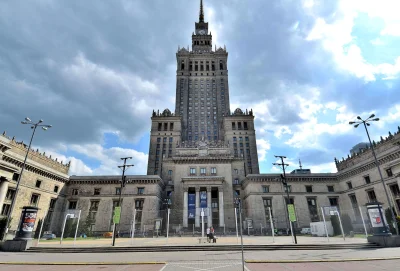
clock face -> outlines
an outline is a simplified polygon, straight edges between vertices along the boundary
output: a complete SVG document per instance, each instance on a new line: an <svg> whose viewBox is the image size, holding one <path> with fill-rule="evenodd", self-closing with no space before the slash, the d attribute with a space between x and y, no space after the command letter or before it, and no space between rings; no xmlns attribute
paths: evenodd
<svg viewBox="0 0 400 271"><path fill-rule="evenodd" d="M206 31L202 29L203 30L199 30L198 32L200 35L204 35L206 32Z"/></svg>

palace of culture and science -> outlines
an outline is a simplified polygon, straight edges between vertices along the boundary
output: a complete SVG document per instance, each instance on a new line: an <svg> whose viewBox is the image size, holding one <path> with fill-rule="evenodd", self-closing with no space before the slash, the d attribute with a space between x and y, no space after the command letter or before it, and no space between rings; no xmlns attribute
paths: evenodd
<svg viewBox="0 0 400 271"><path fill-rule="evenodd" d="M204 213L204 227L212 226L218 231L235 229L235 200L240 199L243 209L243 219L249 229L269 228L271 215L276 228L287 228L286 189L290 191L290 202L294 204L297 217L296 228L309 227L310 222L322 220L321 207L334 206L350 216L354 225L360 225L362 208L367 202L380 200L387 208L388 204L369 148L354 152L345 159L335 160L338 173L312 173L306 170L293 172L287 175L288 187L282 185L279 174L260 174L259 169L254 118L255 113L250 109L230 109L230 103L227 50L213 45L211 33L205 20L202 1L200 1L200 13L192 38L192 48L179 48L176 54L177 65L176 74L176 103L174 112L168 109L152 111L147 175L126 175L126 186L121 189L121 176L68 176L69 164L64 164L36 151L30 152L14 210L16 218L21 206L34 205L40 208L38 218L47 213L46 228L58 234L65 214L80 210L82 219L91 219L91 231L100 233L110 231L112 226L114 208L118 206L120 193L122 198L122 214L119 228L120 232L129 232L135 216L135 230L141 232L165 229L166 209L170 207L170 229L190 232L201 228L201 213ZM0 215L7 215L27 146L4 134L0 138ZM376 150L387 185L392 196L393 203L398 213L400 206L400 151L399 147L400 133L396 132L376 143ZM16 230L18 219L12 221L11 230Z"/></svg>

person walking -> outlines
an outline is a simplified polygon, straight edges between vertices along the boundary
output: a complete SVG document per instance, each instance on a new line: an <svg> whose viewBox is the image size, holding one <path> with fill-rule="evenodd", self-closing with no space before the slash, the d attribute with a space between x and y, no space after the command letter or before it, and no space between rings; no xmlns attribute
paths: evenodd
<svg viewBox="0 0 400 271"><path fill-rule="evenodd" d="M207 237L207 241L210 242L210 227L207 227L206 233Z"/></svg>
<svg viewBox="0 0 400 271"><path fill-rule="evenodd" d="M210 237L208 238L212 239L213 243L216 243L216 239L214 233L215 235L214 229L212 226L210 229L210 236L209 234Z"/></svg>

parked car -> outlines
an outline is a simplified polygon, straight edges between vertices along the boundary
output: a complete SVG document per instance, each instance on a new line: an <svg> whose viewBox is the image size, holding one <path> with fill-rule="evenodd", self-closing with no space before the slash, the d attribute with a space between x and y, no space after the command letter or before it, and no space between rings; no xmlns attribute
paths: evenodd
<svg viewBox="0 0 400 271"><path fill-rule="evenodd" d="M42 239L48 240L55 239L56 237L56 235L51 233L45 233L44 235L43 233Z"/></svg>
<svg viewBox="0 0 400 271"><path fill-rule="evenodd" d="M301 228L303 229L299 232L302 234L311 234L311 228Z"/></svg>

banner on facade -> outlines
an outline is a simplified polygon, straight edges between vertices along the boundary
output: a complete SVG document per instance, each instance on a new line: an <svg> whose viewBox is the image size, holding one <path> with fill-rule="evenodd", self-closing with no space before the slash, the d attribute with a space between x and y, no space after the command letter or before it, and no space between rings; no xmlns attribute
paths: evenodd
<svg viewBox="0 0 400 271"><path fill-rule="evenodd" d="M292 204L288 204L287 207L289 216L289 220L292 222L296 222L297 221L295 211L294 205Z"/></svg>
<svg viewBox="0 0 400 271"><path fill-rule="evenodd" d="M200 191L200 208L207 208L207 192L205 191Z"/></svg>
<svg viewBox="0 0 400 271"><path fill-rule="evenodd" d="M196 210L195 199L195 194L188 194L188 218L190 219L194 219L195 217Z"/></svg>

